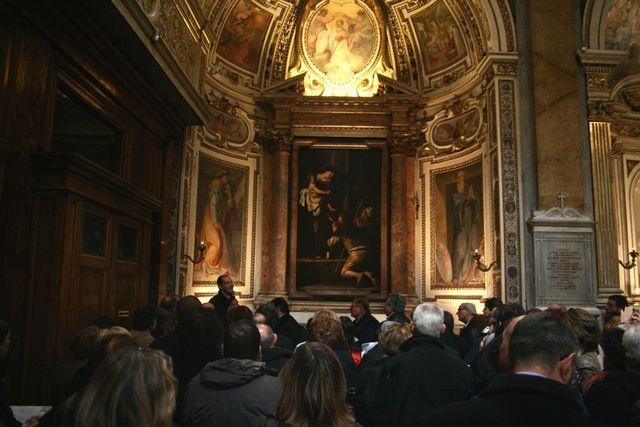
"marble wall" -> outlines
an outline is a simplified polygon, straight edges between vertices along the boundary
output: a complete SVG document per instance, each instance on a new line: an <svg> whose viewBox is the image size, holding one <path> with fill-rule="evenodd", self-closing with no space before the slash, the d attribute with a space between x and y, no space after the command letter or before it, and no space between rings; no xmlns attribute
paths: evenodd
<svg viewBox="0 0 640 427"><path fill-rule="evenodd" d="M589 171L583 169L583 155L580 110L581 106L579 97L576 58L576 44L574 2L570 0L553 1L543 0L529 0L529 14L531 29L532 71L536 144L537 148L539 209L548 209L557 205L556 195L560 190L568 194L567 205L582 211L585 206L585 180Z"/></svg>

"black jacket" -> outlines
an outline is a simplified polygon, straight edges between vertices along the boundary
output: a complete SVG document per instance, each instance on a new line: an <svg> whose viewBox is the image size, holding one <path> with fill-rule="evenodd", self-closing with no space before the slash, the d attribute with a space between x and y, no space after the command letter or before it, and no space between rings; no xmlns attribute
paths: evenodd
<svg viewBox="0 0 640 427"><path fill-rule="evenodd" d="M233 296L230 298L225 295L222 291L219 291L218 294L211 298L209 302L214 305L215 311L222 322L226 327L228 324L227 313L232 301L236 298Z"/></svg>
<svg viewBox="0 0 640 427"><path fill-rule="evenodd" d="M427 426L459 426L466 425L498 427L525 426L563 427L574 426L586 427L594 425L587 415L584 407L581 403L576 392L569 387L553 380L537 376L508 374L496 377L489 387L478 396L468 401L455 403L432 413L427 420Z"/></svg>
<svg viewBox="0 0 640 427"><path fill-rule="evenodd" d="M474 315L467 325L461 329L459 335L463 338L472 346L479 341L480 337L482 336L482 332L485 326L479 319L477 315Z"/></svg>
<svg viewBox="0 0 640 427"><path fill-rule="evenodd" d="M593 419L603 423L607 423L614 426L630 426L633 415L634 404L640 400L640 374L632 372L610 372L601 380L593 384L587 393L584 398L584 403Z"/></svg>
<svg viewBox="0 0 640 427"><path fill-rule="evenodd" d="M266 366L278 372L281 370L291 357L293 353L289 350L283 348L277 347L273 347L269 348L262 348L262 361L265 362Z"/></svg>
<svg viewBox="0 0 640 427"><path fill-rule="evenodd" d="M451 330L447 329L440 339L441 343L457 351L457 352L462 360L468 352L470 348L469 343L463 338L457 335Z"/></svg>
<svg viewBox="0 0 640 427"><path fill-rule="evenodd" d="M411 426L424 425L425 419L432 411L448 404L470 398L473 391L473 377L469 368L463 364L455 352L445 347L438 339L415 334L400 346L401 353L387 360L374 401L375 412L375 425L386 426Z"/></svg>
<svg viewBox="0 0 640 427"><path fill-rule="evenodd" d="M277 322L273 331L277 334L281 334L289 338L296 345L309 339L309 335L307 330L303 327L295 320L292 315L288 313L280 317Z"/></svg>
<svg viewBox="0 0 640 427"><path fill-rule="evenodd" d="M278 378L261 362L243 359L228 358L207 364L204 369L190 382L185 402L184 426L249 426L260 416L275 417L276 405L282 393L282 387Z"/></svg>
<svg viewBox="0 0 640 427"><path fill-rule="evenodd" d="M356 329L354 335L360 343L374 342L378 341L378 333L380 322L376 319L371 314L365 313L360 319L356 319L353 323L354 323Z"/></svg>

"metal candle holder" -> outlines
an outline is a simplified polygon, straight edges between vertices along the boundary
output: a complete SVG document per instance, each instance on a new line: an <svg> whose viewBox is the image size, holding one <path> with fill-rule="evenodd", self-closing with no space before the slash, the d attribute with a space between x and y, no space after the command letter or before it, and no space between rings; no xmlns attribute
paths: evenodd
<svg viewBox="0 0 640 427"><path fill-rule="evenodd" d="M636 262L637 257L640 255L639 251L638 253L635 249L633 249L629 252L629 256L630 260L626 262L622 263L624 262L620 260L618 260L619 263L624 269L629 270L633 268L637 265Z"/></svg>
<svg viewBox="0 0 640 427"><path fill-rule="evenodd" d="M198 254L195 258L195 259L190 256L186 254L183 255L183 258L185 258L189 260L192 264L196 264L200 263L204 260L206 248L206 245L204 241L201 241L198 246Z"/></svg>
<svg viewBox="0 0 640 427"><path fill-rule="evenodd" d="M498 262L496 261L491 262L488 266L481 261L482 255L478 252L477 248L474 252L473 256L472 256L476 264L478 270L482 272L486 272L490 271L493 267L498 265Z"/></svg>

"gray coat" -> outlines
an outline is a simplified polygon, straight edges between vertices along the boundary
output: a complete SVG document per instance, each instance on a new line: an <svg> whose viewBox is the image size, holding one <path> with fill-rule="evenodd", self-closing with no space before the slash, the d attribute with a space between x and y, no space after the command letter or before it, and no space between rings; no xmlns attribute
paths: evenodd
<svg viewBox="0 0 640 427"><path fill-rule="evenodd" d="M279 379L272 375L273 371L266 367L264 362L242 359L227 358L207 364L200 373L193 378L189 385L185 401L184 420L184 425L196 427L233 426L251 425L259 416L274 417L277 403L282 393L282 387Z"/></svg>

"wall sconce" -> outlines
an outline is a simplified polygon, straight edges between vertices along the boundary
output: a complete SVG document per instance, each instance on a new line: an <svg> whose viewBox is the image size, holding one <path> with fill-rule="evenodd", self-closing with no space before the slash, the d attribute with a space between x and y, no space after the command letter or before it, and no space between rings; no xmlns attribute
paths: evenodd
<svg viewBox="0 0 640 427"><path fill-rule="evenodd" d="M206 246L205 242L201 241L198 246L198 254L196 258L195 259L190 256L186 254L183 255L183 259L185 258L189 260L194 265L199 263L203 261L205 256Z"/></svg>
<svg viewBox="0 0 640 427"><path fill-rule="evenodd" d="M636 260L637 258L640 254L634 249L632 249L629 253L630 260L624 263L620 260L618 260L619 263L624 269L629 270L635 267L636 265Z"/></svg>
<svg viewBox="0 0 640 427"><path fill-rule="evenodd" d="M478 249L475 249L473 256L472 256L475 262L478 269L482 272L486 272L490 271L493 267L498 265L498 262L496 261L491 262L488 266L484 264L481 260L482 257L478 251Z"/></svg>

